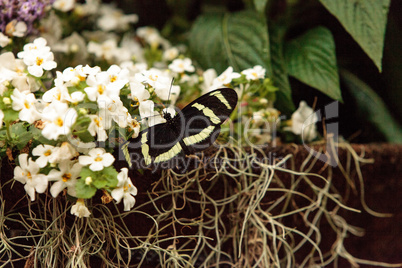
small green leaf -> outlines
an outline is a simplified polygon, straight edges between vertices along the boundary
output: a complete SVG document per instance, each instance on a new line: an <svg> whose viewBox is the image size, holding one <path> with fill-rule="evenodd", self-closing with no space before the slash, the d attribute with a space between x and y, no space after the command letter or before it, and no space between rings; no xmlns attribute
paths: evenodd
<svg viewBox="0 0 402 268"><path fill-rule="evenodd" d="M82 198L86 199L90 198L94 196L97 190L93 185L87 185L85 181L85 178L87 177L81 177L81 179L78 179L76 185L76 194L77 198Z"/></svg>
<svg viewBox="0 0 402 268"><path fill-rule="evenodd" d="M395 121L382 100L369 86L354 75L347 71L341 71L341 77L357 104L357 109L360 114L377 128L384 136L390 142L402 144L402 127Z"/></svg>
<svg viewBox="0 0 402 268"><path fill-rule="evenodd" d="M33 134L29 131L28 130L27 126L23 122L19 122L12 125L11 126L11 131L13 138L13 145L14 145L20 150L26 146L29 141L33 138Z"/></svg>
<svg viewBox="0 0 402 268"><path fill-rule="evenodd" d="M228 66L232 66L236 72L252 67L256 65L260 65L267 69L267 74L271 75L268 32L265 20L258 12L248 10L234 13L218 14L209 14L198 17L191 30L189 38L191 54L204 69L213 68L219 73L224 71Z"/></svg>
<svg viewBox="0 0 402 268"><path fill-rule="evenodd" d="M339 83L339 76L336 61L334 40L330 31L323 27L317 27L307 32L301 36L287 43L285 47L285 57L287 64L287 69L290 75L296 78L306 84L317 89L332 98L336 100L342 101L341 93Z"/></svg>
<svg viewBox="0 0 402 268"><path fill-rule="evenodd" d="M15 111L11 109L5 109L4 111L3 109L4 116L3 121L6 122L12 122L16 121L19 117L19 112L17 111Z"/></svg>
<svg viewBox="0 0 402 268"><path fill-rule="evenodd" d="M331 13L335 16L365 52L373 61L381 73L382 67L382 59L385 33L387 21L387 16L390 4L390 0L327 0L319 0L327 9Z"/></svg>

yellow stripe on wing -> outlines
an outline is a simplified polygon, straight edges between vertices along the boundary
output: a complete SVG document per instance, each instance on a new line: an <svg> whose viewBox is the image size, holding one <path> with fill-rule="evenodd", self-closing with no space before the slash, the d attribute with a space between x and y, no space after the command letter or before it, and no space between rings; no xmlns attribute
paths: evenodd
<svg viewBox="0 0 402 268"><path fill-rule="evenodd" d="M200 132L197 134L184 138L183 141L185 144L185 145L189 146L194 144L199 143L203 141L209 137L214 130L215 128L216 127L211 125L204 129Z"/></svg>

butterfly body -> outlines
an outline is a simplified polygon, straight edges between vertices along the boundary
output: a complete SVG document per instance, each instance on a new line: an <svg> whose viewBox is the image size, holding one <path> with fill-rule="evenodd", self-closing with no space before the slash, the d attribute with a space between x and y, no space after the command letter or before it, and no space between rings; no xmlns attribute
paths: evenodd
<svg viewBox="0 0 402 268"><path fill-rule="evenodd" d="M188 155L204 150L211 146L217 138L220 132L220 126L230 115L236 106L238 98L236 93L233 89L227 88L222 88L210 92L200 97L192 102L181 110L173 117L168 113L162 114L167 123L157 124L140 132L137 138L129 140L123 145L126 150L125 155L130 154L130 158L129 162L133 163L137 168L141 168L153 166L159 169L165 169L174 167Z"/></svg>

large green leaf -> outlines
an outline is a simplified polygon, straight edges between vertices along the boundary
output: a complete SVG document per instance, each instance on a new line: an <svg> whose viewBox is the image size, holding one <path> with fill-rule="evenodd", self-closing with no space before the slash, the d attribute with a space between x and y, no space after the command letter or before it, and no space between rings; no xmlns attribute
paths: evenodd
<svg viewBox="0 0 402 268"><path fill-rule="evenodd" d="M261 65L267 69L267 74L271 75L268 33L267 26L264 18L258 12L249 10L234 13L216 14L207 14L199 17L194 24L191 30L189 38L190 48L191 54L204 69L210 68L214 68L218 73L224 71L228 66L232 66L237 72L257 65Z"/></svg>
<svg viewBox="0 0 402 268"><path fill-rule="evenodd" d="M319 0L327 9L331 13L337 18L344 27L372 60L380 71L382 70L382 58L388 10L389 10L390 0Z"/></svg>
<svg viewBox="0 0 402 268"><path fill-rule="evenodd" d="M346 71L341 71L341 76L349 91L356 101L357 109L364 117L369 122L373 124L385 137L387 141L402 144L402 128L394 119L388 110L381 98L366 84L357 77L351 73Z"/></svg>
<svg viewBox="0 0 402 268"><path fill-rule="evenodd" d="M341 93L339 83L339 76L336 62L335 47L334 41L331 32L327 29L323 27L317 27L307 32L301 36L288 42L285 46L285 57L289 74L306 84L317 89L332 98L336 100L342 101Z"/></svg>
<svg viewBox="0 0 402 268"><path fill-rule="evenodd" d="M288 77L288 73L286 64L283 53L283 38L285 31L285 27L275 26L271 25L270 30L270 47L272 58L271 62L272 64L272 71L273 73L272 78L275 84L279 89L276 93L275 107L283 113L288 114L292 113L295 109L291 94L291 89Z"/></svg>

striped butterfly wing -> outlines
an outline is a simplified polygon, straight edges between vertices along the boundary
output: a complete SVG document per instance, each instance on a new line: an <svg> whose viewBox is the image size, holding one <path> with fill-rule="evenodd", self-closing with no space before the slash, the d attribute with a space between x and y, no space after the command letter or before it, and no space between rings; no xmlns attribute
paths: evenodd
<svg viewBox="0 0 402 268"><path fill-rule="evenodd" d="M180 137L177 133L178 129L166 123L161 123L148 128L140 132L137 138L128 140L127 150L130 155L130 159L131 163L134 163L136 168L144 168L152 165L162 169L171 168L177 164L177 159L184 156L184 152L180 145ZM126 144L122 145L126 147Z"/></svg>
<svg viewBox="0 0 402 268"><path fill-rule="evenodd" d="M228 88L222 88L208 93L195 100L180 111L176 115L173 119L167 119L167 122L153 126L139 133L138 137L130 140L121 147L126 158L138 168L142 168L150 166L154 166L160 169L172 168L177 165L184 156L195 152L204 150L210 146L218 137L220 130L220 126L230 115L236 106L238 97L236 92L232 89Z"/></svg>
<svg viewBox="0 0 402 268"><path fill-rule="evenodd" d="M237 94L233 89L227 88L222 88L210 92L193 101L181 111L181 115L177 120L177 124L181 124L185 126L182 141L185 153L186 154L190 154L195 152L204 150L211 146L217 138L220 132L220 126L224 121L228 119L236 106L238 99Z"/></svg>

